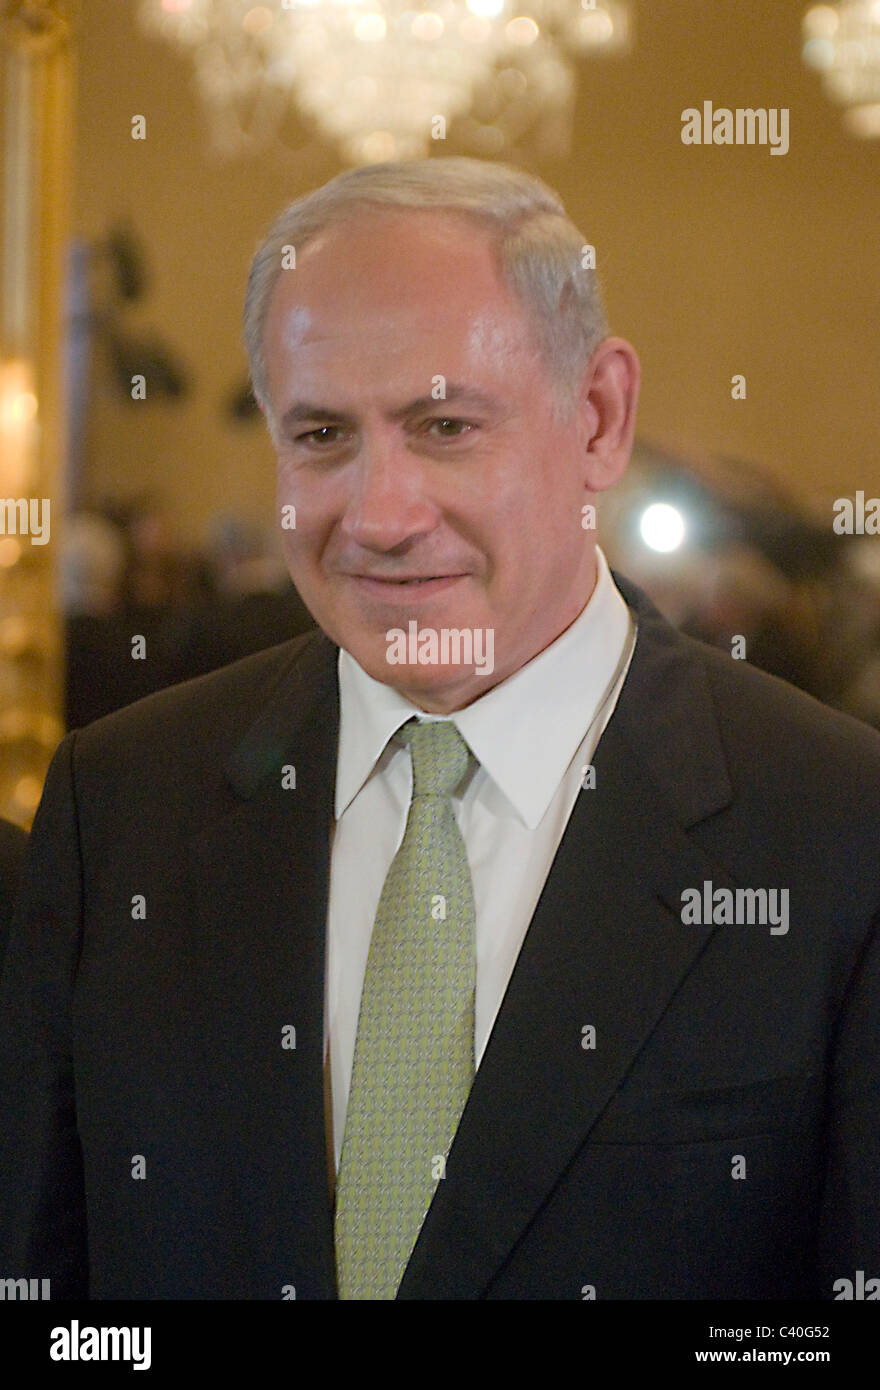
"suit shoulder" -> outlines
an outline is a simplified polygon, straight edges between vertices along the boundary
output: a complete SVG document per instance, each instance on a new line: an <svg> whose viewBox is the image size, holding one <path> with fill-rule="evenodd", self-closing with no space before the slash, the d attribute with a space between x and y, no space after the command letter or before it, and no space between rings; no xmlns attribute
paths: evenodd
<svg viewBox="0 0 880 1390"><path fill-rule="evenodd" d="M77 759L81 764L95 761L105 766L134 758L140 765L162 763L169 755L181 766L210 749L212 763L221 750L234 744L280 686L288 682L295 693L295 671L300 660L314 643L330 644L322 632L316 629L180 684L163 689L94 721L76 732Z"/></svg>

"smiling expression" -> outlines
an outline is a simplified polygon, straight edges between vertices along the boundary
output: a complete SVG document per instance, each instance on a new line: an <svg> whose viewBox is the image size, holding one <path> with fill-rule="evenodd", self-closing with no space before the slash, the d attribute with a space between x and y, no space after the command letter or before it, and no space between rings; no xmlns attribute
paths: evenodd
<svg viewBox="0 0 880 1390"><path fill-rule="evenodd" d="M289 573L319 626L374 678L399 690L420 708L444 714L464 706L538 654L576 618L592 592L595 576L594 538L581 527L581 507L592 498L587 458L591 410L578 410L566 423L555 419L553 386L533 341L528 316L500 278L492 242L481 226L457 213L371 207L330 226L298 253L296 268L279 273L266 320L265 349L270 415L278 459L278 503L295 506L296 528L283 531ZM419 628L493 629L495 658L491 677L467 666L388 665L388 632L415 619Z"/></svg>

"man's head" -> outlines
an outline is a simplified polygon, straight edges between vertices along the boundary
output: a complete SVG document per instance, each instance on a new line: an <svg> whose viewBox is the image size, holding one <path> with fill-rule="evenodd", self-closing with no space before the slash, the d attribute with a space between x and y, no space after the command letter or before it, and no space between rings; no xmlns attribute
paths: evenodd
<svg viewBox="0 0 880 1390"><path fill-rule="evenodd" d="M282 213L253 261L244 324L255 388L278 452L278 503L295 507L295 528L283 531L291 575L319 625L377 680L395 686L422 708L443 714L464 706L536 656L574 620L590 596L595 578L594 531L584 528L584 508L623 473L632 441L640 369L630 344L608 336L588 249L554 194L538 181L506 166L456 158L370 166L341 175ZM492 674L468 665L389 663L389 631L409 631L414 621L418 630L493 633ZM417 576L444 577L428 584L397 583Z"/></svg>

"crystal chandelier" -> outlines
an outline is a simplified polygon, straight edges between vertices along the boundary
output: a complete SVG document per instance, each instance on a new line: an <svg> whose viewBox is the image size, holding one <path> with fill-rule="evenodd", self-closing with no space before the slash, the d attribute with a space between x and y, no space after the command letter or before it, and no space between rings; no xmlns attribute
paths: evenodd
<svg viewBox="0 0 880 1390"><path fill-rule="evenodd" d="M880 137L880 0L840 0L837 4L820 4L809 9L803 19L804 40L802 54L805 63L821 72L824 89L831 99L846 108L843 119L846 126L853 134L864 137Z"/></svg>
<svg viewBox="0 0 880 1390"><path fill-rule="evenodd" d="M285 114L291 105L338 148L348 164L420 157L455 123L456 136L475 153L485 156L505 154L526 139L540 152L558 156L567 153L575 86L568 56L622 50L629 42L629 12L622 0L523 0L523 9L513 0L427 0L423 8L416 0L276 0L275 5L254 5L248 0L141 0L142 27L192 51L200 93L209 109L215 148L226 155L246 153L277 137Z"/></svg>

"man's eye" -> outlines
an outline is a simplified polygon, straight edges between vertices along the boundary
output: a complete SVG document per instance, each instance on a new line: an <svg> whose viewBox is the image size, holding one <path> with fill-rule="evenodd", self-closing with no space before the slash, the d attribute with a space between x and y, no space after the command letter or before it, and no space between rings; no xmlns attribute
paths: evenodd
<svg viewBox="0 0 880 1390"><path fill-rule="evenodd" d="M441 437L450 438L459 438L466 431L474 428L469 422L460 419L449 417L436 417L428 422L428 428L431 429L434 425L443 426L452 426L455 432L449 432L445 428L439 431Z"/></svg>
<svg viewBox="0 0 880 1390"><path fill-rule="evenodd" d="M340 427L336 426L323 426L310 431L296 437L296 442L299 443L307 441L318 443L333 443L337 440L327 437L334 432L340 434Z"/></svg>
<svg viewBox="0 0 880 1390"><path fill-rule="evenodd" d="M474 427L471 423L454 417L434 417L425 423L426 432L434 431L439 437L452 440L462 437L467 431L471 431ZM341 426L321 426L297 436L295 442L299 444L333 445L339 441L344 432Z"/></svg>

